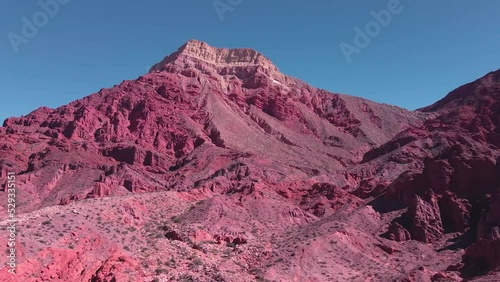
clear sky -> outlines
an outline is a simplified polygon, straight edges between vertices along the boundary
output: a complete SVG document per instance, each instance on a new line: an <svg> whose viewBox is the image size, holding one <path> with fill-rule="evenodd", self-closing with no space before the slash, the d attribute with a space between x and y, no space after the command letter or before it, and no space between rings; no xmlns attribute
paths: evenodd
<svg viewBox="0 0 500 282"><path fill-rule="evenodd" d="M433 103L455 88L500 67L500 0L473 1L467 0L442 1L420 0L398 0L333 1L207 0L203 1L185 0L180 1L156 0L135 1L129 0L35 0L31 1L3 1L0 5L0 122L10 116L24 115L41 106L56 107L145 73L149 67L174 51L189 39L199 39L217 47L248 47L256 49L272 60L282 72L299 78L315 86L332 91L364 97L376 101L414 109ZM369 41L355 40L357 26L364 34L368 25ZM350 51L349 62L340 46L343 41ZM371 11L380 12L379 24L369 23L376 19ZM39 3L60 3L49 6L46 13ZM38 31L25 26L32 24Z"/></svg>

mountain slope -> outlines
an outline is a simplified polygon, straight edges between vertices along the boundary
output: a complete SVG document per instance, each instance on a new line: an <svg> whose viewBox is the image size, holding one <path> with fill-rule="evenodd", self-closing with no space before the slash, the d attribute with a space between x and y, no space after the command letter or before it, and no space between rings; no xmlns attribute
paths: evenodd
<svg viewBox="0 0 500 282"><path fill-rule="evenodd" d="M389 281L459 280L459 275L470 277L492 269L499 264L491 250L496 250L499 214L494 211L495 193L500 188L499 141L499 110L498 71L453 92L438 103L418 111L410 111L346 95L330 93L283 74L266 58L254 50L215 48L193 39L151 68L148 74L101 91L57 109L41 108L24 117L7 119L0 129L0 177L5 178L10 171L17 172L17 210L19 214L18 277L11 276L4 267L0 272L0 277L8 282L22 277L23 281L145 281L173 279L180 281L361 281ZM470 89L480 97L475 104L466 103ZM4 218L8 212L1 206L0 212Z"/></svg>
<svg viewBox="0 0 500 282"><path fill-rule="evenodd" d="M277 168L284 175L296 175L300 178L339 170L360 160L365 151L390 139L404 127L421 122L425 115L348 96L331 94L279 73L276 68L260 54L246 49L229 50L212 48L202 42L190 41L154 68L152 72L134 81L126 81L111 89L104 89L97 93L54 110L42 107L25 117L6 119L3 130L11 140L5 142L11 165L24 176L32 175L37 171L43 171L43 177L31 177L31 195L23 195L22 199L32 206L25 210L56 204L62 199L70 197L84 198L93 189L93 185L85 186L89 179L110 185L111 194L137 190L156 191L167 189L186 190L210 171L196 169L196 178L175 177L185 165L189 167L200 151L213 156L232 153L249 155L251 161L263 158L269 161L268 169ZM121 163L129 164L120 175L108 172ZM8 147L17 141L26 151ZM68 182L81 183L72 189L66 187ZM208 165L200 158L198 168ZM221 55L228 63L219 63ZM250 59L258 63L246 63Z"/></svg>

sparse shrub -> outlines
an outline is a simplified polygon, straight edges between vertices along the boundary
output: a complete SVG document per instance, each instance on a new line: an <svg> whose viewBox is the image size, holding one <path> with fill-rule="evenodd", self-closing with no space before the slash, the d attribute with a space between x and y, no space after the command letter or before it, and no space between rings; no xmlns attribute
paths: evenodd
<svg viewBox="0 0 500 282"><path fill-rule="evenodd" d="M203 260L199 259L201 258L196 258L193 260L193 264L195 265L199 265L198 266L203 264Z"/></svg>
<svg viewBox="0 0 500 282"><path fill-rule="evenodd" d="M177 281L188 282L194 282L196 281L191 275L185 274L183 274L179 276Z"/></svg>
<svg viewBox="0 0 500 282"><path fill-rule="evenodd" d="M155 271L156 274L159 275L167 271L161 268L157 268Z"/></svg>
<svg viewBox="0 0 500 282"><path fill-rule="evenodd" d="M175 268L176 266L176 262L174 258L171 258L169 261L165 262L165 265L171 267Z"/></svg>
<svg viewBox="0 0 500 282"><path fill-rule="evenodd" d="M265 278L264 280L264 274L262 270L257 268L254 268L250 270L250 273L254 275L255 275L255 277L256 281L263 282L267 281L266 280Z"/></svg>

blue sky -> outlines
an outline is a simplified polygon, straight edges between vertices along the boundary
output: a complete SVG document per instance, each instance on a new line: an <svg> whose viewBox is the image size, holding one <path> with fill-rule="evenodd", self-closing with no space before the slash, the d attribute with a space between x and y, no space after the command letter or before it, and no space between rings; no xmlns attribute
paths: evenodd
<svg viewBox="0 0 500 282"><path fill-rule="evenodd" d="M44 11L37 1L3 1L0 5L0 122L10 116L24 115L41 106L56 107L145 73L149 67L174 51L188 39L199 39L218 47L248 47L256 49L271 59L283 73L299 78L315 86L332 91L364 97L379 102L415 109L432 103L441 98L454 88L500 68L500 1L492 0L476 1L462 0L448 1L414 0L398 0L364 1L286 1L242 0L170 1L162 0L132 1L62 0L41 0L42 4L59 1L58 9L44 20ZM365 32L367 24L371 35L369 44L355 45L356 27ZM378 12L384 10L392 16L379 29L370 22L375 20L372 11ZM37 20L38 32L23 33L23 17L32 24ZM339 46L343 42L358 50L350 56L350 63ZM218 13L214 3L221 9Z"/></svg>

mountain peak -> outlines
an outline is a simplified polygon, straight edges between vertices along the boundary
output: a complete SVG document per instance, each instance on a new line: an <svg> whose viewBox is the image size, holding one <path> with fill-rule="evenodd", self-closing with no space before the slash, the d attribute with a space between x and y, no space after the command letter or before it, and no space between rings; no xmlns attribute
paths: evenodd
<svg viewBox="0 0 500 282"><path fill-rule="evenodd" d="M282 76L277 67L267 58L256 50L249 48L219 48L211 46L203 41L195 40L189 40L175 52L166 57L159 63L155 65L151 68L150 72L169 70L174 65L183 68L194 67L198 69L204 69L207 67L214 69L218 72L230 73L237 68L248 68L259 69L264 73L271 76Z"/></svg>
<svg viewBox="0 0 500 282"><path fill-rule="evenodd" d="M218 65L236 65L240 66L257 65L265 65L272 64L270 60L255 50L250 48L219 48L211 46L205 42L193 39L188 41L178 49L178 51L169 56L176 55L184 55L203 60Z"/></svg>

